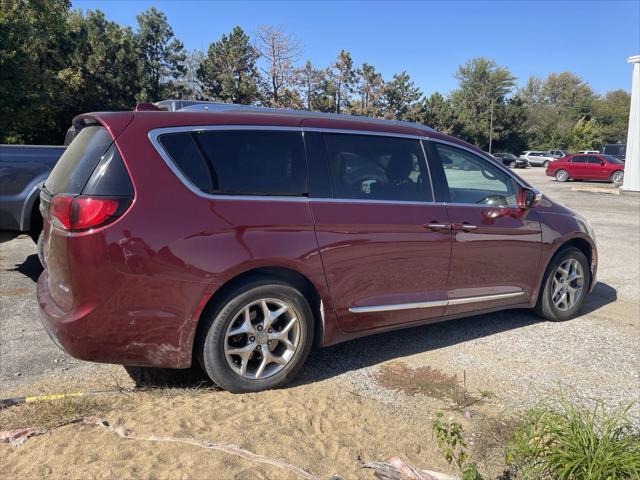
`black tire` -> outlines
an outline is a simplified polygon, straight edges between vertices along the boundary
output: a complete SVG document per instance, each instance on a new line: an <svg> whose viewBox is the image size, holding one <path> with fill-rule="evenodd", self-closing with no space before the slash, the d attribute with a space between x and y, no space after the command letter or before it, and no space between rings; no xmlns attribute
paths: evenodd
<svg viewBox="0 0 640 480"><path fill-rule="evenodd" d="M38 237L36 242L37 252L38 258L43 268L46 268L45 260L44 255L44 244L43 233L41 230Z"/></svg>
<svg viewBox="0 0 640 480"><path fill-rule="evenodd" d="M292 380L305 362L313 344L314 320L312 311L306 298L294 287L277 279L265 278L256 278L230 292L222 298L211 312L206 313L198 332L196 352L201 365L207 374L216 385L232 393L256 392L281 387ZM270 298L282 301L292 307L299 321L300 340L293 356L279 372L261 379L249 379L242 376L231 368L224 354L226 332L235 317L247 304L263 298Z"/></svg>
<svg viewBox="0 0 640 480"><path fill-rule="evenodd" d="M543 167L546 168L549 166L550 162L551 161L546 160L548 161L546 161L543 163Z"/></svg>
<svg viewBox="0 0 640 480"><path fill-rule="evenodd" d="M567 247L562 249L554 255L547 268L545 274L534 311L541 317L551 321L564 321L575 317L579 312L583 304L589 286L591 281L591 274L588 261L586 257L582 251L574 247ZM583 288L582 292L578 300L573 307L565 311L558 309L553 303L551 297L552 293L552 284L553 276L560 265L567 260L572 258L577 260L581 265L584 273Z"/></svg>
<svg viewBox="0 0 640 480"><path fill-rule="evenodd" d="M567 182L569 179L569 174L566 170L562 169L556 170L555 177L558 182Z"/></svg>
<svg viewBox="0 0 640 480"><path fill-rule="evenodd" d="M509 165L509 166L511 169L515 169L516 167L516 163L515 161L511 161Z"/></svg>

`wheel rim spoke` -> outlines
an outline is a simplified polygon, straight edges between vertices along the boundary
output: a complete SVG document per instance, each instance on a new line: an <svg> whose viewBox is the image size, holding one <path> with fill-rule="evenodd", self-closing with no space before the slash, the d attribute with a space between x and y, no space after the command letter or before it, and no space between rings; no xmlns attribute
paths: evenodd
<svg viewBox="0 0 640 480"><path fill-rule="evenodd" d="M244 306L230 323L225 336L224 351L227 362L234 371L243 377L254 380L268 378L285 368L294 356L299 344L301 335L299 318L292 306L280 300L269 298L264 298L252 302Z"/></svg>
<svg viewBox="0 0 640 480"><path fill-rule="evenodd" d="M584 275L583 268L580 262L574 258L570 258L561 263L555 271L551 284L551 299L553 303L559 310L564 311L571 309L577 304L581 297L584 285Z"/></svg>

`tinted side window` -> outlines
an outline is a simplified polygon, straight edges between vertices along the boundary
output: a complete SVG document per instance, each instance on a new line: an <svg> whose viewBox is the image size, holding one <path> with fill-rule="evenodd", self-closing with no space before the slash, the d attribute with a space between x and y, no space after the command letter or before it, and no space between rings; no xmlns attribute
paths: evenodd
<svg viewBox="0 0 640 480"><path fill-rule="evenodd" d="M218 130L186 132L165 134L159 137L159 141L184 176L201 190L208 193L258 195L302 195L307 193L306 164L301 134L293 131L249 130Z"/></svg>
<svg viewBox="0 0 640 480"><path fill-rule="evenodd" d="M600 159L596 157L590 156L588 157L587 158L587 163L591 164L595 164L600 165Z"/></svg>
<svg viewBox="0 0 640 480"><path fill-rule="evenodd" d="M571 159L571 163L587 163L586 161L586 157L574 157Z"/></svg>
<svg viewBox="0 0 640 480"><path fill-rule="evenodd" d="M450 201L454 203L500 205L513 206L517 205L516 195L517 187L514 179L491 163L477 155L462 149L447 145L434 143L443 167L448 186Z"/></svg>
<svg viewBox="0 0 640 480"><path fill-rule="evenodd" d="M99 126L89 126L82 129L67 148L53 169L45 184L45 189L52 195L60 193L79 194L82 190L101 158L113 141L106 128Z"/></svg>
<svg viewBox="0 0 640 480"><path fill-rule="evenodd" d="M334 198L409 201L433 201L428 173L421 145L418 140L391 137L353 134L323 134Z"/></svg>

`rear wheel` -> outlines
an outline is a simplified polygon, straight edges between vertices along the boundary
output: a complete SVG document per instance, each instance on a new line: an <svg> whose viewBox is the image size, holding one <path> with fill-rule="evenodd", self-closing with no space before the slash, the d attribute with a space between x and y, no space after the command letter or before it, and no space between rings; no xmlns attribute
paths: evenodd
<svg viewBox="0 0 640 480"><path fill-rule="evenodd" d="M556 254L550 263L545 276L535 309L536 313L542 317L552 321L560 321L567 320L576 316L583 304L590 282L590 273L588 261L583 252L574 247L569 247Z"/></svg>
<svg viewBox="0 0 640 480"><path fill-rule="evenodd" d="M37 254L40 262L43 268L46 268L44 254L44 245L43 232L41 231L38 236L36 244L37 248Z"/></svg>
<svg viewBox="0 0 640 480"><path fill-rule="evenodd" d="M516 167L516 163L515 161L511 161L509 165L509 166L511 169L515 169Z"/></svg>
<svg viewBox="0 0 640 480"><path fill-rule="evenodd" d="M569 175L567 171L562 169L560 170L558 170L555 175L557 181L561 182L565 182L569 179Z"/></svg>
<svg viewBox="0 0 640 480"><path fill-rule="evenodd" d="M288 383L301 368L309 353L313 339L313 314L305 297L290 285L269 279L258 279L240 287L225 297L200 331L199 358L204 369L215 384L233 393L260 391L278 387Z"/></svg>
<svg viewBox="0 0 640 480"><path fill-rule="evenodd" d="M548 160L543 163L544 168L547 168L549 166L550 162L550 160L549 162Z"/></svg>
<svg viewBox="0 0 640 480"><path fill-rule="evenodd" d="M624 172L622 171L616 171L610 177L612 182L616 184L622 184L624 179Z"/></svg>

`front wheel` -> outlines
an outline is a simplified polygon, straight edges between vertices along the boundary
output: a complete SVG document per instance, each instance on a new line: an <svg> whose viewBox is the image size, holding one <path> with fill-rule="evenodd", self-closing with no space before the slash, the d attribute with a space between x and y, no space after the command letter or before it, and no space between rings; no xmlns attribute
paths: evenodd
<svg viewBox="0 0 640 480"><path fill-rule="evenodd" d="M575 317L581 308L590 283L590 273L588 261L583 252L574 247L569 247L557 253L548 266L535 309L536 313L542 317L552 321L563 321Z"/></svg>
<svg viewBox="0 0 640 480"><path fill-rule="evenodd" d="M295 288L278 280L256 279L228 294L200 331L199 357L203 368L215 384L233 393L255 392L279 387L291 381L307 359L313 340L313 314L305 297Z"/></svg>
<svg viewBox="0 0 640 480"><path fill-rule="evenodd" d="M565 182L569 179L569 175L567 171L565 170L558 170L555 175L556 180L560 182Z"/></svg>
<svg viewBox="0 0 640 480"><path fill-rule="evenodd" d="M622 171L615 171L611 176L611 181L616 184L622 184L624 179L624 172Z"/></svg>
<svg viewBox="0 0 640 480"><path fill-rule="evenodd" d="M551 161L546 160L548 161L546 161L543 163L543 167L546 168L549 166L550 162Z"/></svg>
<svg viewBox="0 0 640 480"><path fill-rule="evenodd" d="M511 161L509 165L509 166L511 169L515 169L516 167L516 163L515 161Z"/></svg>

